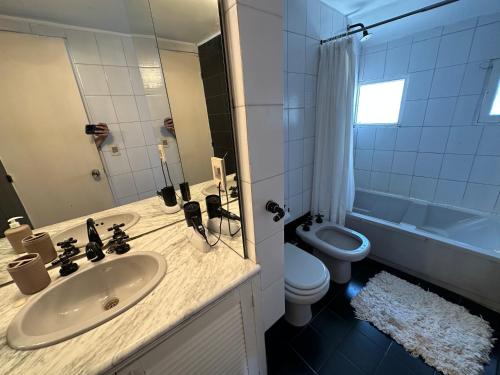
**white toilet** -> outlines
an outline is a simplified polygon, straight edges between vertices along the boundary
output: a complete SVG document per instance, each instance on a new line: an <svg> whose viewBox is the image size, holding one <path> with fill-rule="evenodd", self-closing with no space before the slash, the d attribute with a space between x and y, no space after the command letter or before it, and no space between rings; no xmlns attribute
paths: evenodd
<svg viewBox="0 0 500 375"><path fill-rule="evenodd" d="M284 257L285 261L285 318L287 322L295 326L302 326L306 324L310 321L312 316L311 309L311 305L321 299L328 291L330 284L330 275L328 270L320 260L308 253L289 243L285 243Z"/></svg>
<svg viewBox="0 0 500 375"><path fill-rule="evenodd" d="M297 235L305 242L310 245L315 249L314 254L325 263L331 275L333 281L340 284L347 283L351 277L351 262L359 261L365 258L369 254L370 248L370 242L365 236L351 229L325 221L321 223L317 223L314 221L307 232L302 226L296 228Z"/></svg>

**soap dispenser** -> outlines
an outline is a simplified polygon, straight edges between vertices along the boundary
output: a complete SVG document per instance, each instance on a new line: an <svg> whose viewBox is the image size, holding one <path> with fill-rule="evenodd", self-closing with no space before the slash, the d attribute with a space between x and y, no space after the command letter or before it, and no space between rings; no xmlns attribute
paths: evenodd
<svg viewBox="0 0 500 375"><path fill-rule="evenodd" d="M8 223L10 228L5 231L4 234L9 241L16 253L21 254L26 252L26 251L22 243L22 239L28 236L32 235L32 230L29 225L25 224L20 224L17 219L21 219L24 217L19 216L8 219Z"/></svg>

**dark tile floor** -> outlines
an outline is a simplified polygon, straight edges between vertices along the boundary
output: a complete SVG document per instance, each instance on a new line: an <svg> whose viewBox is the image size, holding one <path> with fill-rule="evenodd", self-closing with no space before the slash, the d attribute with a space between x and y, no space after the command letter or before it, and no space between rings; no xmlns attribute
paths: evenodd
<svg viewBox="0 0 500 375"><path fill-rule="evenodd" d="M383 375L403 374L414 375L436 375L440 373L424 363L422 359L413 357L401 346L369 323L355 319L350 299L355 296L371 277L382 270L386 270L397 276L438 294L450 301L464 305L474 314L479 315L488 320L495 330L495 338L500 332L500 315L448 291L421 280L368 259L353 265L353 278L347 285L332 284L328 293L322 300L312 306L313 318L309 324L301 328L292 327L282 318L266 332L266 347L269 374L307 374L362 375L372 374ZM500 375L500 344L498 341L490 356L490 361L484 371L484 375Z"/></svg>

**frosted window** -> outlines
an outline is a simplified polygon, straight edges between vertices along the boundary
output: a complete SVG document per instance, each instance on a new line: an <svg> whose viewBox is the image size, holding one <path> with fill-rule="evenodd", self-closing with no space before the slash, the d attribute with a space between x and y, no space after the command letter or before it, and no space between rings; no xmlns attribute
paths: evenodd
<svg viewBox="0 0 500 375"><path fill-rule="evenodd" d="M500 115L500 79L497 84L497 87L495 95L491 108L489 115L491 116L495 116Z"/></svg>
<svg viewBox="0 0 500 375"><path fill-rule="evenodd" d="M403 78L399 80L395 80L376 83L362 84L359 87L358 105L356 119L356 124L397 124L399 119L401 104L405 81Z"/></svg>
<svg viewBox="0 0 500 375"><path fill-rule="evenodd" d="M478 121L480 123L498 123L500 120L500 59L497 59L490 62L490 67L491 71L490 76L485 89L485 94L482 101L480 113Z"/></svg>

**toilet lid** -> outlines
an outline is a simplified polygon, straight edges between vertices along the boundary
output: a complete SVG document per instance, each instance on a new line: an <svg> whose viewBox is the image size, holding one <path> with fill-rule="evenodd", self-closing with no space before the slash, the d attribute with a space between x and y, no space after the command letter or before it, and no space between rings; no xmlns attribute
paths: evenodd
<svg viewBox="0 0 500 375"><path fill-rule="evenodd" d="M320 260L295 246L289 243L285 243L285 251L284 255L285 261L285 283L294 288L304 290L316 288L323 284L327 276L326 267Z"/></svg>

